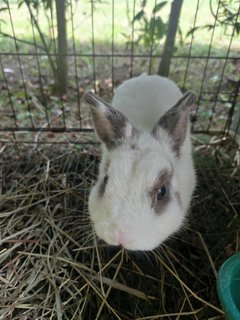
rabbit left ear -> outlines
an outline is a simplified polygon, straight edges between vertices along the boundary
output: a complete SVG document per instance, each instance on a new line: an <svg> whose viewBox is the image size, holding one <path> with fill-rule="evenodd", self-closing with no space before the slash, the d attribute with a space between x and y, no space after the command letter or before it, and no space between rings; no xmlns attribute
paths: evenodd
<svg viewBox="0 0 240 320"><path fill-rule="evenodd" d="M91 108L92 117L96 133L101 141L106 145L108 149L110 149L120 144L124 140L132 139L136 131L135 129L125 116L120 112L105 102L92 92L89 91L84 94L85 101L90 104Z"/></svg>
<svg viewBox="0 0 240 320"><path fill-rule="evenodd" d="M195 106L196 98L195 94L191 92L187 92L181 99L161 117L156 125L152 131L153 136L157 139L159 139L159 129L165 129L169 135L172 139L173 143L172 147L178 156L180 149L185 140L188 126L189 118L189 113L191 109Z"/></svg>

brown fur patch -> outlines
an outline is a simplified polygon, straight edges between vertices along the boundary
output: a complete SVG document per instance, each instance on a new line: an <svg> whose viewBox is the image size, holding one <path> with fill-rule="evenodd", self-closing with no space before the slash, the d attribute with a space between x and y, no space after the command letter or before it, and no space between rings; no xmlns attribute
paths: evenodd
<svg viewBox="0 0 240 320"><path fill-rule="evenodd" d="M111 149L118 145L124 140L128 141L131 145L133 143L138 131L132 126L129 122L126 116L116 109L104 101L92 92L86 92L84 95L85 101L91 105L92 116L96 133L101 141L106 144L107 148ZM130 124L131 130L127 137L126 130L127 124Z"/></svg>
<svg viewBox="0 0 240 320"><path fill-rule="evenodd" d="M92 92L89 91L84 94L85 101L91 105L92 116L96 133L101 141L106 144L107 148L111 149L118 145L124 140L128 141L131 145L136 137L138 132L129 122L126 116L116 109L104 101ZM126 131L127 123L131 126L130 136L127 136Z"/></svg>
<svg viewBox="0 0 240 320"><path fill-rule="evenodd" d="M93 108L91 108L94 125L95 129L100 140L106 143L106 144L108 148L108 145L110 138L114 136L114 132L113 128L111 124L108 120L105 114L101 112L98 111L100 110Z"/></svg>
<svg viewBox="0 0 240 320"><path fill-rule="evenodd" d="M169 189L171 184L172 174L173 173L165 169L160 172L157 178L154 183L151 187L149 191L149 194L151 198L152 207L153 207L157 215L158 215L162 214L166 207L168 205L171 198ZM167 192L165 196L160 200L157 200L157 193L158 191L164 184L167 188Z"/></svg>
<svg viewBox="0 0 240 320"><path fill-rule="evenodd" d="M94 123L95 130L100 140L105 143L108 149L111 149L117 145L124 139L125 135L126 122L127 120L123 115L111 108L111 110L107 108L107 113L102 111L97 108L91 108L93 121Z"/></svg>

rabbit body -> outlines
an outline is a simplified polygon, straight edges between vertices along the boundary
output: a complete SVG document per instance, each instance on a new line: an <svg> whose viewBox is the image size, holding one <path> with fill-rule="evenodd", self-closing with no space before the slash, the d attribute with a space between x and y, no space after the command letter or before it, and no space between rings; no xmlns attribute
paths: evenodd
<svg viewBox="0 0 240 320"><path fill-rule="evenodd" d="M176 84L168 79L158 76L148 76L144 75L125 81L116 91L111 106L90 92L85 94L86 101L91 104L91 108L94 126L97 134L102 143L102 156L98 179L89 196L89 213L97 235L110 245L120 245L129 250L151 250L155 248L182 226L189 206L196 182L192 156L189 123L189 111L195 102L193 93L187 93L184 97Z"/></svg>
<svg viewBox="0 0 240 320"><path fill-rule="evenodd" d="M174 82L167 78L154 75L150 76L143 74L138 77L130 79L124 82L117 88L112 101L112 106L120 111L127 116L128 120L136 127L140 129L148 130L148 131L152 130L159 118L182 97L182 94L178 87Z"/></svg>

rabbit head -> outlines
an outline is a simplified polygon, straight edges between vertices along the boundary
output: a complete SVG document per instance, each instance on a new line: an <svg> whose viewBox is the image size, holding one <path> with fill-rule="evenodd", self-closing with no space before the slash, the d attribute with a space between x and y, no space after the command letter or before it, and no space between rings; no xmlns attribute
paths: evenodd
<svg viewBox="0 0 240 320"><path fill-rule="evenodd" d="M156 119L156 126L150 131L141 131L132 125L125 115L102 100L91 92L85 92L85 101L90 104L93 122L98 137L102 143L103 150L98 179L89 196L89 213L97 235L110 245L119 245L130 250L152 250L172 234L179 229L183 222L193 189L189 187L188 175L193 173L187 172L191 156L191 150L186 150L187 155L184 157L182 150L188 148L190 138L188 121L189 117L189 112L195 101L194 93L189 92L185 95L159 119Z"/></svg>

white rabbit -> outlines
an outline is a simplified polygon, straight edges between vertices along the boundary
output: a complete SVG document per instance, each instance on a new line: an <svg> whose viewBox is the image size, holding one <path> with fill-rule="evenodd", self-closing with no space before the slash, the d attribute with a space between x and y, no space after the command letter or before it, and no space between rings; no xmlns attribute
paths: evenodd
<svg viewBox="0 0 240 320"><path fill-rule="evenodd" d="M110 245L119 245L130 250L152 250L180 228L183 223L195 186L195 173L192 158L190 135L189 113L195 102L195 95L189 91L183 96L175 83L165 77L144 75L125 81L116 91L111 106L91 92L85 92L85 100L90 104L95 130L102 144L102 156L98 180L90 192L89 201L89 213L97 235Z"/></svg>

